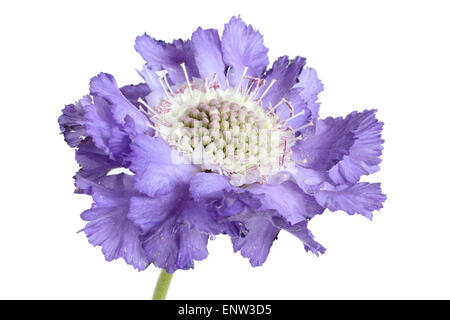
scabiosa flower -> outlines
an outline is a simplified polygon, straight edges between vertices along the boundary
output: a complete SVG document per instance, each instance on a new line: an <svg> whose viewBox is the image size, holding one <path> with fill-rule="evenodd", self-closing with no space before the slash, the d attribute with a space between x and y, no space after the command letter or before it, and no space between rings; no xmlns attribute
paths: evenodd
<svg viewBox="0 0 450 320"><path fill-rule="evenodd" d="M380 209L385 199L378 183L359 182L361 177L378 171L382 146L381 132L383 124L376 119L374 110L354 112L343 118L319 118L318 94L324 89L315 70L306 66L306 58L281 56L270 66L262 35L238 17L233 17L225 26L222 36L214 29L197 29L190 40L175 40L172 44L159 41L145 34L136 39L135 48L146 62L139 72L145 83L119 88L113 75L102 73L91 79L89 94L76 103L65 107L59 122L66 141L71 147L76 147L76 158L81 168L75 177L77 192L91 195L94 201L92 208L82 213L82 218L88 222L84 230L91 244L101 246L106 260L121 258L141 271L151 263L171 273L178 269L193 268L195 260L203 260L208 256L207 243L218 234L229 234L234 249L249 259L252 266L263 265L278 234L283 229L300 239L306 250L318 255L326 249L315 240L308 228L308 221L326 209L362 215L370 219L374 211ZM125 167L130 173L114 174L111 170Z"/></svg>

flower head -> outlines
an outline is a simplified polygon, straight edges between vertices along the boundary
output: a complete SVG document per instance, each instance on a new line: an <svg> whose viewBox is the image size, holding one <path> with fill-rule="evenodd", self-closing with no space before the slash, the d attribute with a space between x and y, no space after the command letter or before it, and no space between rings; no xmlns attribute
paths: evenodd
<svg viewBox="0 0 450 320"><path fill-rule="evenodd" d="M194 261L206 258L208 240L222 233L230 236L235 251L239 251L255 266L263 264L278 233L285 230L300 239L307 250L317 255L326 249L314 240L308 228L308 221L325 210L335 211L340 210L372 218L373 211L380 209L385 199L378 184L360 182L360 177L378 171L383 141L381 137L382 123L375 118L375 110L354 112L343 118L319 119L317 95L324 89L315 70L306 66L306 58L279 57L270 68L262 35L237 17L233 17L225 26L222 38L216 29L196 29L190 41L177 40L170 44L158 41L145 34L137 38L135 47L146 62L139 72L145 83L119 88L113 76L102 73L91 79L90 94L74 104L65 107L59 122L67 143L77 148L76 158L81 167L75 178L78 192L91 195L94 201L92 208L82 213L82 219L89 221L84 230L92 245L100 245L107 260L121 258L141 271L151 263L169 272L193 267ZM114 168L128 168L132 174L112 174Z"/></svg>

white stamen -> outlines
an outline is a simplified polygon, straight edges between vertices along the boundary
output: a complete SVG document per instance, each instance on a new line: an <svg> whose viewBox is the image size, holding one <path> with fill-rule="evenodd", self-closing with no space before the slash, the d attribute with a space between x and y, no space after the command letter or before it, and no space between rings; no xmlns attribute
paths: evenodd
<svg viewBox="0 0 450 320"><path fill-rule="evenodd" d="M205 82L204 84L206 93L208 93L209 95L210 89L209 91L209 86L208 77L207 79L206 77Z"/></svg>
<svg viewBox="0 0 450 320"><path fill-rule="evenodd" d="M149 123L147 123L147 127L148 126L159 133L161 133L161 131L151 124Z"/></svg>
<svg viewBox="0 0 450 320"><path fill-rule="evenodd" d="M285 120L287 122L294 119L299 116L302 115L306 114L305 113L305 110L302 110L302 111L296 114Z"/></svg>
<svg viewBox="0 0 450 320"><path fill-rule="evenodd" d="M140 97L139 97L137 101L143 105L149 110L155 114L155 115L159 114L151 107Z"/></svg>
<svg viewBox="0 0 450 320"><path fill-rule="evenodd" d="M187 83L189 90L191 94L191 96L193 96L193 92L192 89L188 75L185 64L184 62L180 64L180 65L183 70Z"/></svg>
<svg viewBox="0 0 450 320"><path fill-rule="evenodd" d="M304 138L302 137L304 136L300 135L296 137L295 136L289 139L288 142L291 143L298 141L296 140L301 140Z"/></svg>
<svg viewBox="0 0 450 320"><path fill-rule="evenodd" d="M171 94L174 95L174 93L171 87L168 82L167 77L168 71L166 70L161 70L161 73L165 83Z"/></svg>
<svg viewBox="0 0 450 320"><path fill-rule="evenodd" d="M226 81L227 87L230 87L229 78L229 74L231 67L228 67L226 73Z"/></svg>
<svg viewBox="0 0 450 320"><path fill-rule="evenodd" d="M274 79L271 82L260 97L258 98L262 100L267 93L275 83L278 80Z"/></svg>
<svg viewBox="0 0 450 320"><path fill-rule="evenodd" d="M268 109L268 113L274 113L276 109L282 105L285 101L284 97L281 101L280 99L280 103L279 101L274 107L269 107Z"/></svg>
<svg viewBox="0 0 450 320"><path fill-rule="evenodd" d="M163 82L163 79L165 76L164 72L168 73L166 72L168 71L162 70L160 71L155 71L155 73L159 76L158 81L160 82L161 86L162 87L165 94L170 101L173 101L166 88Z"/></svg>
<svg viewBox="0 0 450 320"><path fill-rule="evenodd" d="M249 96L254 97L258 94L259 90L265 85L266 81L265 79L258 78L254 78L256 85L254 89L249 95Z"/></svg>
<svg viewBox="0 0 450 320"><path fill-rule="evenodd" d="M255 83L255 82L256 81L252 80L246 92L246 96L247 94L248 96L252 88Z"/></svg>
<svg viewBox="0 0 450 320"><path fill-rule="evenodd" d="M212 78L211 83L213 83L217 81L217 73L214 73Z"/></svg>
<svg viewBox="0 0 450 320"><path fill-rule="evenodd" d="M313 126L314 126L314 124L311 120L309 123L302 126L298 128L293 130L294 132L297 131Z"/></svg>
<svg viewBox="0 0 450 320"><path fill-rule="evenodd" d="M295 161L296 164L298 164L302 165L303 163L303 165L307 163L307 159L303 159L302 161Z"/></svg>
<svg viewBox="0 0 450 320"><path fill-rule="evenodd" d="M240 89L244 78L248 70L248 67L246 67L248 66L244 67L243 73L239 82L238 87L237 85L236 90L239 90Z"/></svg>
<svg viewBox="0 0 450 320"><path fill-rule="evenodd" d="M269 107L267 112L270 114L270 113L274 113L274 112L276 109L284 104L286 104L290 112L290 117L294 117L294 110L290 102L284 98L282 98L279 103L278 103L273 107ZM289 119L285 121L288 122L286 121L291 120Z"/></svg>

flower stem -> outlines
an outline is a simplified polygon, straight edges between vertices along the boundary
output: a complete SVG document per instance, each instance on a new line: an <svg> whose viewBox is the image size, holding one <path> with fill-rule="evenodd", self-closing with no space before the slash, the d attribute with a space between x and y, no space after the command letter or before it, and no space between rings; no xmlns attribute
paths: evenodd
<svg viewBox="0 0 450 320"><path fill-rule="evenodd" d="M165 300L170 283L173 276L173 273L168 273L163 269L162 269L157 282L154 292L152 300Z"/></svg>

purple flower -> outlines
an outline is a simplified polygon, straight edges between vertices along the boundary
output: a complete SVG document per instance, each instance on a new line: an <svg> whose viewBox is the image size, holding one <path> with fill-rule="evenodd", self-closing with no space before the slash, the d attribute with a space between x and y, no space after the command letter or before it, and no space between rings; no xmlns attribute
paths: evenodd
<svg viewBox="0 0 450 320"><path fill-rule="evenodd" d="M170 272L194 267L194 261L207 258L207 242L219 234L229 234L234 249L249 259L252 266L259 266L265 262L273 242L282 229L301 240L306 250L318 255L326 249L315 240L308 228L308 221L326 209L362 215L371 219L374 211L381 209L385 198L378 183L360 182L361 176L378 172L382 147L381 131L383 124L375 118L375 110L353 112L344 118L319 119L317 95L324 89L315 70L306 66L306 58L279 57L270 67L262 35L239 17L234 17L226 25L221 38L217 30L197 28L191 39L165 43L144 35L137 38L135 48L146 61L139 73L143 77L144 84L119 88L113 75L102 73L91 79L89 95L66 107L58 120L68 146L76 147L76 159L81 167L75 177L77 192L93 196L92 208L82 213L82 218L88 222L84 230L91 244L102 247L106 260L121 258L141 271L151 263ZM112 169L127 169L129 173L115 174Z"/></svg>

